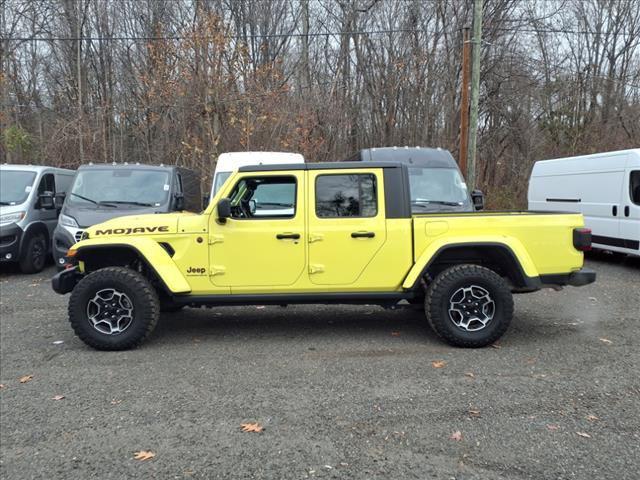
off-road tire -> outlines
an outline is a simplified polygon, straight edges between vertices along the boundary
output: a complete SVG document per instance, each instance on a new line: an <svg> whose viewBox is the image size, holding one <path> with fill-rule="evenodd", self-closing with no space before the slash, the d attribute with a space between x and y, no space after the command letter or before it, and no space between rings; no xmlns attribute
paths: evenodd
<svg viewBox="0 0 640 480"><path fill-rule="evenodd" d="M425 311L428 322L431 327L443 340L454 346L470 348L478 348L493 344L505 333L511 321L513 314L513 297L508 283L494 271L477 265L464 264L451 267L441 272L427 288L425 300ZM475 331L466 331L456 325L449 316L449 306L452 297L461 287L476 285L488 292L495 305L493 317L482 329Z"/></svg>
<svg viewBox="0 0 640 480"><path fill-rule="evenodd" d="M149 281L139 273L125 267L107 267L91 273L81 280L72 291L68 309L70 323L76 334L84 343L98 350L125 350L138 347L154 330L158 321L160 310L158 295ZM133 306L132 320L129 326L120 333L110 334L99 332L93 325L88 316L87 308L90 301L100 290L113 288L127 295Z"/></svg>
<svg viewBox="0 0 640 480"><path fill-rule="evenodd" d="M46 264L48 250L45 235L41 233L30 236L26 241L24 250L19 260L19 266L22 273L28 274L37 273L43 270Z"/></svg>

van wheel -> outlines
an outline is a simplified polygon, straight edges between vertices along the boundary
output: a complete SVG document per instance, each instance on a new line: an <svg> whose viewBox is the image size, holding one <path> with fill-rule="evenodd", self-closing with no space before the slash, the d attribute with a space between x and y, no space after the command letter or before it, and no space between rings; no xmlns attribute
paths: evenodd
<svg viewBox="0 0 640 480"><path fill-rule="evenodd" d="M99 350L124 350L137 347L148 337L157 325L160 309L157 293L148 280L139 273L125 267L109 267L92 272L80 281L72 291L68 309L70 323L77 336L88 345Z"/></svg>
<svg viewBox="0 0 640 480"><path fill-rule="evenodd" d="M27 239L24 250L19 262L20 270L24 273L37 273L43 270L46 262L47 254L47 245L45 236L42 234L36 234Z"/></svg>
<svg viewBox="0 0 640 480"><path fill-rule="evenodd" d="M475 265L458 265L441 272L428 287L425 299L425 309L427 320L434 331L448 343L455 346L472 348L483 347L494 343L506 332L513 315L513 299L509 286L505 280L490 269Z"/></svg>

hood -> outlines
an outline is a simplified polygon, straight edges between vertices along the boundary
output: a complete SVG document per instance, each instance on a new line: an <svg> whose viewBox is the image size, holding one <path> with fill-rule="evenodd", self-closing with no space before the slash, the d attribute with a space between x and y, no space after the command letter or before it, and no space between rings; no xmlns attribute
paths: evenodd
<svg viewBox="0 0 640 480"><path fill-rule="evenodd" d="M107 236L124 236L159 235L176 233L179 218L185 214L179 213L168 213L164 214L130 215L122 217L114 218L108 221L98 224L86 229L90 238L99 238Z"/></svg>
<svg viewBox="0 0 640 480"><path fill-rule="evenodd" d="M18 205L1 205L0 208L0 215L3 215L28 210L28 206L26 208L24 204L20 204Z"/></svg>
<svg viewBox="0 0 640 480"><path fill-rule="evenodd" d="M101 208L73 208L65 207L62 213L75 219L81 229L105 222L112 219L127 216L152 214L159 213L147 207L143 208L111 208L107 207Z"/></svg>

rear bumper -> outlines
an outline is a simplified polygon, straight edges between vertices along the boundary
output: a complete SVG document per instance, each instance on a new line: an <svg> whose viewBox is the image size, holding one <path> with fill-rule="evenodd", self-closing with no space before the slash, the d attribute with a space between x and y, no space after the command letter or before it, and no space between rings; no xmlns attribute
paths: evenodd
<svg viewBox="0 0 640 480"><path fill-rule="evenodd" d="M55 275L52 279L52 288L56 293L61 294L65 294L71 292L75 286L80 280L84 276L79 271L77 266L62 271Z"/></svg>
<svg viewBox="0 0 640 480"><path fill-rule="evenodd" d="M566 274L562 274L540 275L541 287L548 287L567 286L567 285L579 287L593 283L596 279L596 272L590 269L582 268L584 269Z"/></svg>

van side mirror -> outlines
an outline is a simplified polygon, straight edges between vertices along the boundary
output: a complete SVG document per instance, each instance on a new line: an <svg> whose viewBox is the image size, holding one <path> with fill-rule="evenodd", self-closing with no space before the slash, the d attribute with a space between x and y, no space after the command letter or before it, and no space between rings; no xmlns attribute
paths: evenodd
<svg viewBox="0 0 640 480"><path fill-rule="evenodd" d="M478 190L472 190L471 195L472 201L475 208L475 210L479 211L484 209L484 195L482 191Z"/></svg>
<svg viewBox="0 0 640 480"><path fill-rule="evenodd" d="M56 209L61 209L63 206L66 196L65 192L60 192L55 194L54 199L54 204Z"/></svg>
<svg viewBox="0 0 640 480"><path fill-rule="evenodd" d="M55 208L54 195L54 193L50 191L46 191L39 195L39 204L40 208L50 210Z"/></svg>
<svg viewBox="0 0 640 480"><path fill-rule="evenodd" d="M226 222L226 219L231 217L231 204L229 198L223 198L218 201L217 206L217 210L218 220L222 222L222 223Z"/></svg>
<svg viewBox="0 0 640 480"><path fill-rule="evenodd" d="M175 206L175 210L180 211L184 210L185 208L185 203L184 194L182 193L176 193L174 194Z"/></svg>

